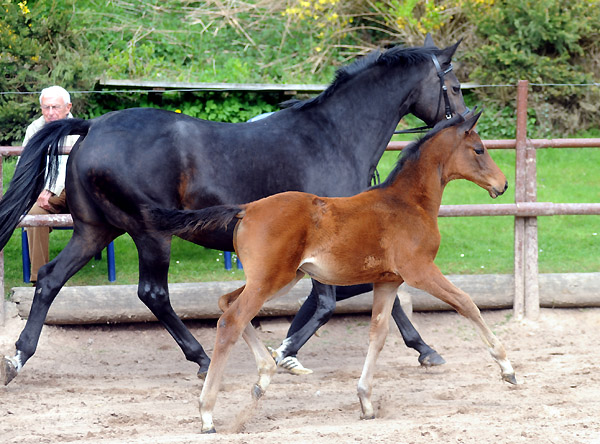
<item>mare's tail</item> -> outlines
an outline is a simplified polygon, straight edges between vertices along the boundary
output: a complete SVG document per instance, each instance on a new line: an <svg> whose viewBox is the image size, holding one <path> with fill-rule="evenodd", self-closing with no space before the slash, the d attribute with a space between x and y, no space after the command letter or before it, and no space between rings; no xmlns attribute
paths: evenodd
<svg viewBox="0 0 600 444"><path fill-rule="evenodd" d="M3 249L23 215L31 209L47 182L54 183L58 173L59 150L62 146L62 140L69 135L76 135L85 136L89 130L90 122L85 120L70 118L48 123L32 137L23 151L6 194L0 199L0 250Z"/></svg>
<svg viewBox="0 0 600 444"><path fill-rule="evenodd" d="M238 205L220 205L196 210L175 210L159 208L151 208L143 212L150 226L159 231L179 236L189 234L195 231L210 230L226 230L231 222L236 218L241 219L244 213L243 207Z"/></svg>

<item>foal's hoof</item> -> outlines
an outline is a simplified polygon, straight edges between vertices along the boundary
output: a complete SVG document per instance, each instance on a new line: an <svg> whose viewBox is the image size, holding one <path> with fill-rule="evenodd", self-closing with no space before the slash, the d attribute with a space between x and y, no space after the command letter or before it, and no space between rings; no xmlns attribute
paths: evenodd
<svg viewBox="0 0 600 444"><path fill-rule="evenodd" d="M375 414L374 413L366 415L362 413L360 419L363 420L370 420L375 419Z"/></svg>
<svg viewBox="0 0 600 444"><path fill-rule="evenodd" d="M514 373L510 374L503 374L502 376L503 380L511 384L516 385L517 385L517 382L516 377Z"/></svg>
<svg viewBox="0 0 600 444"><path fill-rule="evenodd" d="M216 430L213 426L212 428L201 432L203 434L216 434Z"/></svg>
<svg viewBox="0 0 600 444"><path fill-rule="evenodd" d="M421 366L428 367L442 365L446 363L443 357L436 352L433 348L431 351L424 353L420 354L418 360Z"/></svg>
<svg viewBox="0 0 600 444"><path fill-rule="evenodd" d="M7 385L16 377L18 373L16 367L10 359L3 357L0 363L0 379L3 383L3 385Z"/></svg>
<svg viewBox="0 0 600 444"><path fill-rule="evenodd" d="M255 400L259 400L264 394L265 392L258 384L254 384L254 385L251 392L252 392L252 396Z"/></svg>

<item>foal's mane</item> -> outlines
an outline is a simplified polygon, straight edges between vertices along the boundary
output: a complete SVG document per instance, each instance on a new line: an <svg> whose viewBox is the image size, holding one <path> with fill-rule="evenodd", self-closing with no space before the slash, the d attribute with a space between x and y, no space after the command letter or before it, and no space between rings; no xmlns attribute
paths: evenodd
<svg viewBox="0 0 600 444"><path fill-rule="evenodd" d="M340 85L345 83L357 75L375 66L385 66L390 67L400 65L408 67L430 60L432 54L437 54L440 50L434 47L426 47L406 48L397 46L384 51L375 50L358 59L349 65L339 68L336 72L334 80L321 94L313 98L305 100L300 100L294 99L286 101L281 104L282 108L302 109L310 106L319 104L332 95Z"/></svg>
<svg viewBox="0 0 600 444"><path fill-rule="evenodd" d="M380 184L371 187L370 189L380 188L384 188L392 184L403 168L408 161L418 159L421 151L421 147L429 140L443 130L462 123L466 120L462 115L458 114L449 120L443 120L439 122L429 131L423 136L419 138L402 150L393 169L389 174L385 181Z"/></svg>

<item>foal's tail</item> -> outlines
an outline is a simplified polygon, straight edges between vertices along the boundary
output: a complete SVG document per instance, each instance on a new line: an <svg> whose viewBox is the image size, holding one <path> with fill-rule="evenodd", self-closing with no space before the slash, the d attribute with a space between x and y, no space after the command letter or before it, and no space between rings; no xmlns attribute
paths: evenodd
<svg viewBox="0 0 600 444"><path fill-rule="evenodd" d="M0 201L0 250L5 246L21 218L34 204L47 183L53 184L58 174L59 150L63 145L62 140L69 135L76 135L85 136L91 124L88 120L70 118L48 123L30 139L23 151L8 189L6 193Z"/></svg>
<svg viewBox="0 0 600 444"><path fill-rule="evenodd" d="M236 218L240 219L243 218L244 210L242 206L236 205L220 205L196 210L175 210L159 208L152 208L143 212L150 226L159 231L179 236L189 234L195 231L210 230L227 229L229 224Z"/></svg>

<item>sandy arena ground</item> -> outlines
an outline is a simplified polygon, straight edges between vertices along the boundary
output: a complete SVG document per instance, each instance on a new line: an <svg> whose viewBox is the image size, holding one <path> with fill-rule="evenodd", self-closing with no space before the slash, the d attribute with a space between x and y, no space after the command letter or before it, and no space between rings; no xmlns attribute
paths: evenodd
<svg viewBox="0 0 600 444"><path fill-rule="evenodd" d="M505 345L518 375L518 387L501 382L499 370L469 323L455 313L415 313L412 319L425 339L444 356L448 364L431 370L419 367L415 351L406 349L397 330L392 331L378 362L373 398L378 410L376 419L362 422L356 388L367 347L369 316L335 317L298 355L315 373L308 376L294 376L278 371L266 395L254 409L249 392L256 375L253 359L242 340L235 346L214 415L218 435L199 435L198 397L201 389L194 364L187 362L173 340L158 324L69 327L45 326L37 352L14 382L0 389L0 442L25 444L74 442L93 443L291 443L295 444L372 443L600 443L600 375L598 371L600 335L600 309L543 310L537 322L515 322L508 311L484 312L484 318ZM24 321L12 317L0 331L0 353L11 353ZM277 345L284 336L287 319L266 322L261 336L267 345ZM211 354L214 337L214 322L189 322L190 329Z"/></svg>

